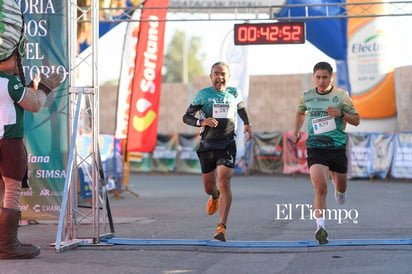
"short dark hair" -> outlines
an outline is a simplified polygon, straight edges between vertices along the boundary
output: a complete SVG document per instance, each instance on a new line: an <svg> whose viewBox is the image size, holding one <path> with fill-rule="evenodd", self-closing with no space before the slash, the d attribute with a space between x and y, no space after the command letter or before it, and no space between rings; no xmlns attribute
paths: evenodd
<svg viewBox="0 0 412 274"><path fill-rule="evenodd" d="M223 66L227 68L230 73L230 68L228 64L222 61L217 61L219 62L214 63L211 68L211 72L212 72L214 67L219 66Z"/></svg>
<svg viewBox="0 0 412 274"><path fill-rule="evenodd" d="M331 65L327 62L319 62L314 66L313 71L314 74L317 70L326 70L331 74L333 74L333 69Z"/></svg>

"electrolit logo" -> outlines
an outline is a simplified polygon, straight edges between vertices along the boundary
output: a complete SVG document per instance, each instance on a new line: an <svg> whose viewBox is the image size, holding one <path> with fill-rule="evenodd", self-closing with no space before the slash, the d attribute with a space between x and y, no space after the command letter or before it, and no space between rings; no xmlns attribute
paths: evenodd
<svg viewBox="0 0 412 274"><path fill-rule="evenodd" d="M353 95L359 95L367 93L375 88L386 76L392 69L390 46L389 47L390 39L384 25L376 25L375 21L374 24L370 23L365 25L356 32L349 38L348 45L348 57L349 73L352 90L351 91Z"/></svg>
<svg viewBox="0 0 412 274"><path fill-rule="evenodd" d="M384 36L383 35L383 31L378 31L378 33L367 38L362 42L364 43L354 43L351 48L352 48L352 53L354 54L371 53L375 53L384 50L384 45L379 43L379 38Z"/></svg>

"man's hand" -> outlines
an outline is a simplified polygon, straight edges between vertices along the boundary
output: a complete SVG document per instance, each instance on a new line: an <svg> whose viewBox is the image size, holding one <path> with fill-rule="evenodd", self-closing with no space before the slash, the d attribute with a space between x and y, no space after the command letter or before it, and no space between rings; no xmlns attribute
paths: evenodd
<svg viewBox="0 0 412 274"><path fill-rule="evenodd" d="M214 118L212 118L210 117L200 121L200 125L203 127L206 126L213 127L217 127L218 123L218 121Z"/></svg>
<svg viewBox="0 0 412 274"><path fill-rule="evenodd" d="M343 114L342 111L334 107L328 107L327 110L329 116L334 117L339 117Z"/></svg>
<svg viewBox="0 0 412 274"><path fill-rule="evenodd" d="M38 87L40 80L40 78L38 74L34 74L34 76L29 85L29 87L35 91L39 90L38 89Z"/></svg>
<svg viewBox="0 0 412 274"><path fill-rule="evenodd" d="M41 74L40 77L40 81L38 85L38 88L42 90L48 95L51 91L59 86L60 86L62 78L60 74L56 73L52 73L48 78L45 74Z"/></svg>
<svg viewBox="0 0 412 274"><path fill-rule="evenodd" d="M292 141L296 144L300 141L301 137L301 133L299 132L295 133L294 132L292 139Z"/></svg>
<svg viewBox="0 0 412 274"><path fill-rule="evenodd" d="M247 139L246 140L247 143L249 141L252 140L253 134L252 130L251 125L244 125L244 133L247 133L248 135Z"/></svg>

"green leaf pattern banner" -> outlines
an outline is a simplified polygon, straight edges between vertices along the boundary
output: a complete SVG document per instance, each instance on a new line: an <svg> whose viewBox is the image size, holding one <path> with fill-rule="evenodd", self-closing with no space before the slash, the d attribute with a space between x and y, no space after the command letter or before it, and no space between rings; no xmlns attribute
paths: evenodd
<svg viewBox="0 0 412 274"><path fill-rule="evenodd" d="M56 0L20 0L19 3L24 16L25 26L25 34L27 38L27 53L23 63L23 67L27 84L37 74L59 72L63 78L61 86L49 95L43 108L37 113L25 112L25 139L27 148L29 167L29 177L30 189L23 189L20 205L23 215L23 219L35 220L48 219L58 219L66 175L65 169L68 150L68 60L68 33L67 29L68 15L68 1Z"/></svg>

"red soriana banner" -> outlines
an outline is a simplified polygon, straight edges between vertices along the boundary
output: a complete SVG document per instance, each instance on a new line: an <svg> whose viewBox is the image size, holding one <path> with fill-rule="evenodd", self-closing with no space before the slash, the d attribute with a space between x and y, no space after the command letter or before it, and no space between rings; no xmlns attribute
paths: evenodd
<svg viewBox="0 0 412 274"><path fill-rule="evenodd" d="M132 93L131 97L127 139L127 151L132 152L152 152L156 145L157 136L158 114L160 99L161 77L161 70L163 63L164 40L165 21L167 13L168 0L147 0L144 4L141 17L140 28L136 52L135 70L132 85Z"/></svg>

